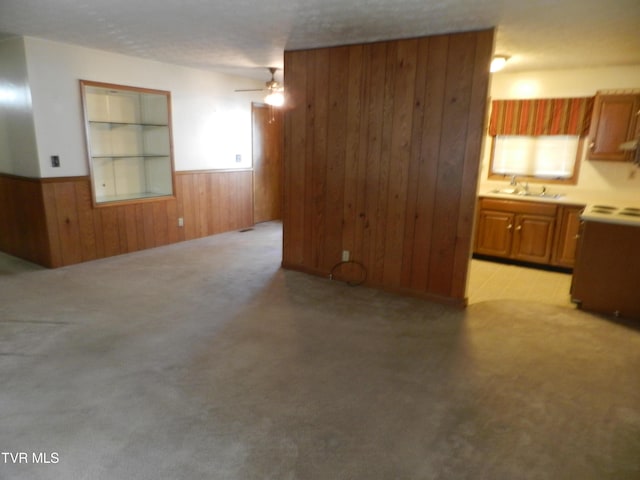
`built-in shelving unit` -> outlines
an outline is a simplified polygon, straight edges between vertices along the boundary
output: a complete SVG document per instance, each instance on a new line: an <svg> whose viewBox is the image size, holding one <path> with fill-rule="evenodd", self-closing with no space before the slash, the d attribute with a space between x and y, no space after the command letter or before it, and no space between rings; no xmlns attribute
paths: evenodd
<svg viewBox="0 0 640 480"><path fill-rule="evenodd" d="M94 204L98 205L113 202L129 201L174 196L174 173L171 137L170 92L94 82L81 80L81 86L85 117L87 140Z"/></svg>

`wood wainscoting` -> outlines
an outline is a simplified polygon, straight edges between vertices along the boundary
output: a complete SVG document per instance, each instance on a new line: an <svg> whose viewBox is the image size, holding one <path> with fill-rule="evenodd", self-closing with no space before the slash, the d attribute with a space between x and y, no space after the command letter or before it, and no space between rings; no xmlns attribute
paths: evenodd
<svg viewBox="0 0 640 480"><path fill-rule="evenodd" d="M0 250L41 265L50 266L50 252L48 239L47 226L42 195L42 187L40 180L4 174L0 174Z"/></svg>
<svg viewBox="0 0 640 480"><path fill-rule="evenodd" d="M177 172L176 183L177 209L180 214L184 219L184 237L179 240L189 240L229 231L246 228L253 225L253 171L247 170L210 171L193 171Z"/></svg>
<svg viewBox="0 0 640 480"><path fill-rule="evenodd" d="M478 173L488 92L489 66L493 45L493 30L366 44L285 52L285 80L289 103L285 115L285 186L283 267L327 275L345 250L368 270L368 285L463 305L471 248Z"/></svg>
<svg viewBox="0 0 640 480"><path fill-rule="evenodd" d="M253 226L252 170L208 170L176 172L176 198L98 207L92 207L89 177L74 177L39 179L28 179L0 173L0 250L47 267L58 267L183 241ZM183 218L184 227L177 226L179 217Z"/></svg>

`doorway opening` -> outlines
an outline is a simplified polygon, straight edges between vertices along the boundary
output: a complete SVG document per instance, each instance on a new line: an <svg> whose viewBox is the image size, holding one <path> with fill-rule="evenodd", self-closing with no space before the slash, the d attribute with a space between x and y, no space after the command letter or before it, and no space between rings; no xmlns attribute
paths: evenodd
<svg viewBox="0 0 640 480"><path fill-rule="evenodd" d="M283 145L284 141L283 126L283 113L281 109L261 103L253 103L252 104L253 195L254 201L253 205L254 223L259 223L282 219L283 197Z"/></svg>

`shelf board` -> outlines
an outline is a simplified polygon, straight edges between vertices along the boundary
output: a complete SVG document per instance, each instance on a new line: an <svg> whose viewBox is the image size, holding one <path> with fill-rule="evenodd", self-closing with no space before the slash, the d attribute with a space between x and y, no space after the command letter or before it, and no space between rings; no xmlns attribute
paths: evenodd
<svg viewBox="0 0 640 480"><path fill-rule="evenodd" d="M126 155L92 155L91 158L96 159L108 159L110 158L115 159L138 158L167 158L171 155L167 154L128 154Z"/></svg>
<svg viewBox="0 0 640 480"><path fill-rule="evenodd" d="M152 198L169 197L173 195L172 193L166 193L144 192L138 192L140 193L135 193L115 195L109 195L101 196L96 198L96 203L102 203L122 201L144 199Z"/></svg>
<svg viewBox="0 0 640 480"><path fill-rule="evenodd" d="M88 123L91 124L103 124L119 126L132 126L153 127L168 127L168 124L147 123L137 122L117 122L102 120L89 120Z"/></svg>

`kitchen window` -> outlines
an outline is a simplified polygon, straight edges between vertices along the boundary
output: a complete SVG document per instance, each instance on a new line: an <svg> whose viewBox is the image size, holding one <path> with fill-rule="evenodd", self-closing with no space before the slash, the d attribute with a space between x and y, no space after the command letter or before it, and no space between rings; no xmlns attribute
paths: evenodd
<svg viewBox="0 0 640 480"><path fill-rule="evenodd" d="M535 136L513 135L498 135L493 138L493 144L490 173L493 178L500 178L505 176L532 177L547 181L570 182L575 178L578 170L580 148L582 144L578 135L553 135Z"/></svg>
<svg viewBox="0 0 640 480"><path fill-rule="evenodd" d="M524 177L531 181L566 183L576 183L578 174L583 141L588 133L594 97L579 98L528 99L520 100L493 100L488 132L492 139L491 162L489 170L489 179L500 179L511 176Z"/></svg>

